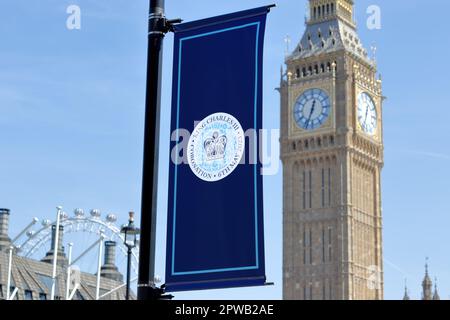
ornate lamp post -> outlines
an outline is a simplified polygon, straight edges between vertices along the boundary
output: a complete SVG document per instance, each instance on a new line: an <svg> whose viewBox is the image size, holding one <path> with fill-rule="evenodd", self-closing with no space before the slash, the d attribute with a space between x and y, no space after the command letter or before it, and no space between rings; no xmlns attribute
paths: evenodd
<svg viewBox="0 0 450 320"><path fill-rule="evenodd" d="M140 230L134 226L134 212L129 212L129 220L128 224L122 227L121 231L124 235L124 243L128 250L127 255L127 279L126 296L126 300L129 300L130 282L131 261L132 249L137 246L137 236L140 232Z"/></svg>

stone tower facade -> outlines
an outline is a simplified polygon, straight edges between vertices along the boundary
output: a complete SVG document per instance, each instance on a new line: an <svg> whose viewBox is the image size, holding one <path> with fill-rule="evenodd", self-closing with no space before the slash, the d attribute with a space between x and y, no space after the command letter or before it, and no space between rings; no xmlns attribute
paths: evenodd
<svg viewBox="0 0 450 320"><path fill-rule="evenodd" d="M286 71L282 71L279 91L281 98L281 157L283 164L283 299L327 300L383 299L382 226L380 173L383 166L382 93L381 79L377 78L376 63L370 59L358 36L353 16L353 0L309 0L310 11L303 37L297 47L286 59Z"/></svg>

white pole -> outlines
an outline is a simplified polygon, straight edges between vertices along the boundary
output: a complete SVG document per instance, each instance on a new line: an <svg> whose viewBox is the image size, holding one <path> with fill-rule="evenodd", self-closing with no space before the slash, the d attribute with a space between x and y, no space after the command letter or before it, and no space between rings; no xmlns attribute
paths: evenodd
<svg viewBox="0 0 450 320"><path fill-rule="evenodd" d="M54 300L55 296L56 282L57 262L58 254L59 242L58 244L59 237L59 233L60 217L62 209L62 207L58 205L57 210L56 227L53 252L53 266L52 279L51 296L51 300Z"/></svg>
<svg viewBox="0 0 450 320"><path fill-rule="evenodd" d="M33 218L32 222L23 229L12 241L12 243L14 243L24 234L33 226L39 221L39 219L35 217L36 218Z"/></svg>
<svg viewBox="0 0 450 320"><path fill-rule="evenodd" d="M75 259L74 260L71 264L72 267L77 261L78 261L91 250L102 240L98 239L100 240L96 240L95 243L94 243L81 254Z"/></svg>
<svg viewBox="0 0 450 320"><path fill-rule="evenodd" d="M15 297L18 291L18 290L17 286L12 293L8 300L13 300Z"/></svg>
<svg viewBox="0 0 450 320"><path fill-rule="evenodd" d="M100 298L103 298L119 290L127 285L126 283L125 283L121 285L100 296ZM131 279L130 283L131 283L135 282L138 278L136 277L132 279Z"/></svg>
<svg viewBox="0 0 450 320"><path fill-rule="evenodd" d="M96 293L96 300L99 300L100 296L100 286L101 272L102 256L103 244L104 236L102 232L100 235L100 240L98 254L98 263L97 274Z"/></svg>
<svg viewBox="0 0 450 320"><path fill-rule="evenodd" d="M69 296L67 300L72 300L77 290L79 289L80 285L81 284L77 283L74 288L72 292Z"/></svg>
<svg viewBox="0 0 450 320"><path fill-rule="evenodd" d="M8 265L8 269L7 286L7 293L6 297L8 301L10 298L11 277L12 273L12 262L14 246L10 246L9 260Z"/></svg>
<svg viewBox="0 0 450 320"><path fill-rule="evenodd" d="M71 273L71 263L72 255L73 243L69 243L68 246L69 246L68 251L68 264L67 271L66 290L66 300L69 300L70 289Z"/></svg>
<svg viewBox="0 0 450 320"><path fill-rule="evenodd" d="M100 239L99 239L94 242L96 243L94 243L80 255L72 261L69 265L71 267L73 267L76 263L77 262L97 245L100 241ZM62 272L62 271L59 273L57 273L57 278Z"/></svg>

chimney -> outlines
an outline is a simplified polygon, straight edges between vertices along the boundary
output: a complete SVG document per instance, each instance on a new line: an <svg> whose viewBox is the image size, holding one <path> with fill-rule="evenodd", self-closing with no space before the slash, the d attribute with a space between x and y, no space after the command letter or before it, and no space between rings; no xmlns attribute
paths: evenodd
<svg viewBox="0 0 450 320"><path fill-rule="evenodd" d="M106 241L105 243L105 247L104 264L101 268L101 276L110 279L120 282L124 281L123 280L123 275L119 272L117 267L115 263L116 257L116 242L112 241Z"/></svg>
<svg viewBox="0 0 450 320"><path fill-rule="evenodd" d="M0 209L0 251L4 251L8 250L11 244L11 239L10 239L8 234L9 226L9 222L10 210L8 209Z"/></svg>
<svg viewBox="0 0 450 320"><path fill-rule="evenodd" d="M58 242L58 261L58 265L60 265L64 266L67 264L67 260L65 254L63 245L63 241L64 227L60 225L59 227ZM42 260L43 262L52 263L53 263L54 250L56 237L56 225L52 225L51 247L50 248L46 255Z"/></svg>

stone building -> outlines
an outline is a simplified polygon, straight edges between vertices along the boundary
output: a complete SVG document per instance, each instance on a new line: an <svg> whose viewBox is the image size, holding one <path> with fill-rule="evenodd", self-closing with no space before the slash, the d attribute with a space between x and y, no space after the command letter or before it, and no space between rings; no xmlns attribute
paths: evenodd
<svg viewBox="0 0 450 320"><path fill-rule="evenodd" d="M19 300L48 300L51 296L52 278L55 236L56 236L56 227L52 226L52 239L50 248L46 255L39 261L23 257L17 254L17 249L13 248L12 263L12 268L9 293L10 295L17 289L14 299ZM10 210L6 209L0 209L0 300L7 298L8 290L7 286L8 280L8 275L11 240L8 234L8 230L10 215ZM106 241L104 252L104 263L101 269L100 296L107 293L123 284L123 276L119 272L117 266L115 265L116 243L111 241ZM66 297L66 286L68 262L64 248L62 245L64 231L61 226L59 234L57 265L57 275L55 295L55 299L63 301ZM81 272L72 275L72 280L79 283L79 287L72 298L75 300L93 300L96 296L96 291L97 275ZM125 286L102 298L104 300L125 300ZM133 293L131 298L135 299Z"/></svg>
<svg viewBox="0 0 450 320"><path fill-rule="evenodd" d="M358 35L353 15L354 0L309 0L310 11L304 34L294 51L286 57L286 72L282 71L279 91L281 98L281 157L283 169L283 299L327 300L383 299L381 183L380 175L383 165L382 86L375 61L370 59Z"/></svg>

